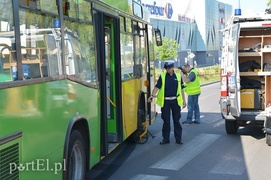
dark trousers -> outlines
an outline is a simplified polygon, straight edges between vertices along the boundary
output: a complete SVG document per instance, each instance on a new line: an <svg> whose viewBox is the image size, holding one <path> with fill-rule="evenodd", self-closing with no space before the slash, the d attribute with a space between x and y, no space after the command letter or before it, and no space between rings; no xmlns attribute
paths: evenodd
<svg viewBox="0 0 271 180"><path fill-rule="evenodd" d="M172 113L174 129L174 136L176 140L182 140L182 127L179 121L181 117L181 111L180 107L177 102L176 98L175 100L165 100L164 105L165 106L161 108L161 116L163 120L163 122L162 135L165 140L169 140L170 138L170 117L171 111Z"/></svg>

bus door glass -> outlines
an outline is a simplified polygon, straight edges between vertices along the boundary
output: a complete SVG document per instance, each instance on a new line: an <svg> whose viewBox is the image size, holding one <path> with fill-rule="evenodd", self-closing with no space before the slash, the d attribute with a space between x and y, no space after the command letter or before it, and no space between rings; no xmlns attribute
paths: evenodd
<svg viewBox="0 0 271 180"><path fill-rule="evenodd" d="M110 78L111 80L110 74L111 76L110 69L110 37L110 28L105 26L105 56L106 80L106 90L107 104L106 102L107 110L107 119L111 119L112 115L112 110L111 112L112 107L111 107L110 103L114 103L111 99L111 95L110 90L111 92L110 85Z"/></svg>
<svg viewBox="0 0 271 180"><path fill-rule="evenodd" d="M148 80L149 81L148 92L150 93L153 88L155 87L156 81L155 77L155 73L154 68L155 70L154 63L153 63L155 59L154 53L153 30L151 26L148 26L148 45L147 49L149 49L148 56L149 54L148 61L148 69L149 73ZM155 119L156 109L156 100L155 98L153 99L154 103L147 103L147 108L149 116L150 116L149 121L150 121L149 123L151 124L151 121L154 117Z"/></svg>
<svg viewBox="0 0 271 180"><path fill-rule="evenodd" d="M116 83L115 68L115 60L114 49L115 51L114 44L114 39L113 35L114 29L113 18L106 16L105 17L104 32L105 32L104 36L105 44L105 60L106 80L106 97L107 101L106 105L107 109L107 115L106 113L108 125L108 137L109 142L113 141L115 142L117 138L116 137L116 107L116 86L115 81Z"/></svg>
<svg viewBox="0 0 271 180"><path fill-rule="evenodd" d="M241 109L239 108L241 107L240 103L240 77L239 70L238 51L239 35L240 31L240 27L239 23L237 23L230 27L228 33L227 43L226 45L228 49L227 63L228 65L227 69L228 79L229 96L231 103L230 110L232 115L238 117L240 116Z"/></svg>

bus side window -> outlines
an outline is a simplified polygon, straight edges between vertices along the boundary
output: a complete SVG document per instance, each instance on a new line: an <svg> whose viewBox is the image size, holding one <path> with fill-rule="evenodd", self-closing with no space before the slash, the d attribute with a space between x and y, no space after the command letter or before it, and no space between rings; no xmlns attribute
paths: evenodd
<svg viewBox="0 0 271 180"><path fill-rule="evenodd" d="M133 77L134 76L133 69L134 64L133 57L133 36L132 36L129 34L127 34L121 33L121 52L121 65L122 79L129 79Z"/></svg>
<svg viewBox="0 0 271 180"><path fill-rule="evenodd" d="M11 67L9 65L10 59L10 55L11 49L8 45L4 44L0 44L0 82L4 82L11 81L12 79L12 78L10 74L11 69L10 69Z"/></svg>
<svg viewBox="0 0 271 180"><path fill-rule="evenodd" d="M93 41L94 39L94 30L92 25L86 24L78 24L78 26L70 25L75 22L65 21L66 26L67 24L66 30L64 36L64 48L63 52L65 61L65 71L69 78L86 83L90 83L91 84L96 85L97 81L96 80L96 68L95 49ZM81 32L80 29L88 29L88 35ZM79 30L74 27L80 27Z"/></svg>

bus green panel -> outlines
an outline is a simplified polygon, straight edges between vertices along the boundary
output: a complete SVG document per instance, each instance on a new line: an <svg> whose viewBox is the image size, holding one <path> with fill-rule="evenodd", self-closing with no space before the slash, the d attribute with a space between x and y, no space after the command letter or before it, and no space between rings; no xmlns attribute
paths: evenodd
<svg viewBox="0 0 271 180"><path fill-rule="evenodd" d="M109 119L111 120L107 120L108 124L108 133L116 133L116 120L114 119Z"/></svg>
<svg viewBox="0 0 271 180"><path fill-rule="evenodd" d="M90 167L100 161L100 120L98 90L87 87L77 83L65 80L56 81L11 88L3 89L0 92L0 137L4 137L15 132L22 131L21 144L21 163L25 165L32 162L41 162L40 171L37 171L37 167L35 166L21 172L22 179L56 179L57 176L62 176L62 172L56 172L55 165L63 164L63 155L66 132L70 121L78 115L83 115L87 120L90 132L91 152L90 157Z"/></svg>

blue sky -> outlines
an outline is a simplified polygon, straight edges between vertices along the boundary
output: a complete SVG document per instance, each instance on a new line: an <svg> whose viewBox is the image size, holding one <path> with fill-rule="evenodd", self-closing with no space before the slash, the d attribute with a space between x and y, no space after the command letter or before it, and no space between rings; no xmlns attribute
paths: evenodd
<svg viewBox="0 0 271 180"><path fill-rule="evenodd" d="M251 11L253 10L255 12L264 12L267 7L267 5L266 5L268 1L269 0L240 0L240 6L242 10L242 12L246 10L250 10ZM239 0L218 0L218 1L232 5L233 9L233 11L239 7Z"/></svg>

